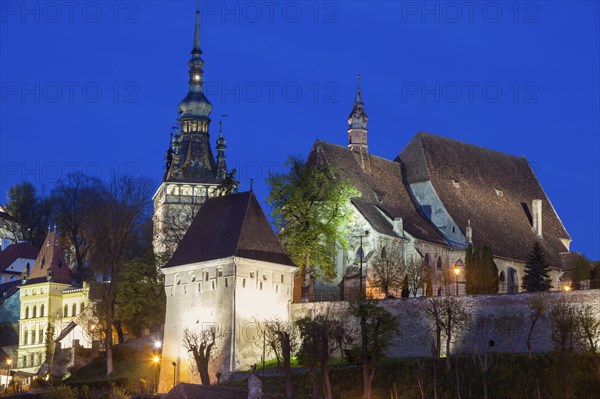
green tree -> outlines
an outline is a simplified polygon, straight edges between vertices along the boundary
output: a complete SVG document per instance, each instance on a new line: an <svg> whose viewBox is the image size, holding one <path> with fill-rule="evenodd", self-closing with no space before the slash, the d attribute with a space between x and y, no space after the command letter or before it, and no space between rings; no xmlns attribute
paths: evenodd
<svg viewBox="0 0 600 399"><path fill-rule="evenodd" d="M308 368L310 372L313 390L313 397L320 397L320 385L325 393L325 399L332 399L332 385L330 380L329 359L334 352L339 349L340 343L342 341L351 339L349 335L345 334L346 330L342 319L333 317L328 309L323 314L318 314L313 317L306 316L296 321L300 337L300 345L297 354L298 360L301 365ZM321 379L319 386L318 369L320 369Z"/></svg>
<svg viewBox="0 0 600 399"><path fill-rule="evenodd" d="M232 194L237 193L240 183L235 177L236 173L236 169L234 169L230 172L227 172L226 176L217 188L217 195L220 196Z"/></svg>
<svg viewBox="0 0 600 399"><path fill-rule="evenodd" d="M578 254L572 268L571 277L572 288L575 290L579 290L583 288L582 282L590 279L591 275L592 265L590 261L582 255Z"/></svg>
<svg viewBox="0 0 600 399"><path fill-rule="evenodd" d="M498 269L494 261L491 247L485 243L481 245L469 245L466 250L465 265L466 293L470 295L477 294L488 294L497 293L499 288L499 280Z"/></svg>
<svg viewBox="0 0 600 399"><path fill-rule="evenodd" d="M600 261L598 261L593 263L590 273L590 289L600 289Z"/></svg>
<svg viewBox="0 0 600 399"><path fill-rule="evenodd" d="M164 323L166 300L162 277L156 264L153 253L149 251L143 258L137 258L124 263L120 283L117 288L115 307L115 320L124 324L128 330L140 338L143 330Z"/></svg>
<svg viewBox="0 0 600 399"><path fill-rule="evenodd" d="M398 330L398 324L396 318L389 312L378 305L377 301L371 298L365 298L350 304L350 313L359 320L360 326L361 350L361 357L363 373L363 399L370 399L372 395L372 387L373 381L377 367L385 357L385 354Z"/></svg>
<svg viewBox="0 0 600 399"><path fill-rule="evenodd" d="M525 274L523 278L523 287L527 292L549 291L552 287L549 275L549 266L545 260L545 255L543 247L536 241L533 246L532 250L528 256L527 262L525 268Z"/></svg>
<svg viewBox="0 0 600 399"><path fill-rule="evenodd" d="M271 190L266 202L273 208L271 214L285 248L294 262L300 266L299 272L303 282L303 297L307 294L307 290L312 284L312 279L316 277L329 280L335 277L335 254L337 245L347 249L348 242L345 236L352 217L350 199L359 196L359 192L348 183L337 179L329 168L323 167L319 168L314 165L292 157L286 163L287 170L283 173L272 173L267 180Z"/></svg>
<svg viewBox="0 0 600 399"><path fill-rule="evenodd" d="M6 224L8 229L12 236L11 239L16 242L20 240L24 240L28 241L37 248L42 247L49 225L52 212L52 201L48 198L39 195L34 186L29 181L14 185L8 190L8 201L6 205L6 210L11 218L10 222Z"/></svg>

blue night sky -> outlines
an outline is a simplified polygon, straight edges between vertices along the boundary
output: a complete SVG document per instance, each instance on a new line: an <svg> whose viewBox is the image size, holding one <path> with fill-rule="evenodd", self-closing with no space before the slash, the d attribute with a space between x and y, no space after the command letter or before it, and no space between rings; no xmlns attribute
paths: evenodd
<svg viewBox="0 0 600 399"><path fill-rule="evenodd" d="M280 169L289 155L307 155L315 139L346 145L347 116L351 112L358 71L369 120L369 152L393 160L415 133L422 130L512 154L526 156L573 239L572 249L600 259L599 2L477 2L471 7L462 2L280 2L232 2L210 1L200 3L202 14L201 46L205 63L205 92L213 104L211 142L217 138L219 114L229 114L224 120L228 165L239 170L243 190L248 189L250 178L256 178L255 190L263 203L268 191L264 180L270 168ZM0 203L4 203L9 186L27 179L47 193L57 178L75 167L105 177L114 169L152 177L159 186L171 127L175 125L177 105L187 92L187 63L192 45L195 2L79 2L72 8L62 2L1 2L0 69L1 82Z"/></svg>

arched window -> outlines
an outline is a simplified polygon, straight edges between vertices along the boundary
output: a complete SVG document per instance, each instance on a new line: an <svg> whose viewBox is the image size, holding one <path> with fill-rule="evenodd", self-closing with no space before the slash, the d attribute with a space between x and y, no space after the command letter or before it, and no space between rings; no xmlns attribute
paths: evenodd
<svg viewBox="0 0 600 399"><path fill-rule="evenodd" d="M83 302L81 302L80 305L80 313L82 313L84 311L85 307L85 303Z"/></svg>
<svg viewBox="0 0 600 399"><path fill-rule="evenodd" d="M40 308L40 317L44 317L44 304L42 304Z"/></svg>
<svg viewBox="0 0 600 399"><path fill-rule="evenodd" d="M437 269L442 269L442 260L440 255L437 260L437 264L436 265Z"/></svg>
<svg viewBox="0 0 600 399"><path fill-rule="evenodd" d="M75 302L72 306L72 312L71 316L74 316L72 317L76 316L76 306Z"/></svg>
<svg viewBox="0 0 600 399"><path fill-rule="evenodd" d="M430 264L430 258L428 253L426 253L423 259L423 261L428 267Z"/></svg>
<svg viewBox="0 0 600 399"><path fill-rule="evenodd" d="M67 317L68 315L68 305L65 304L64 306L63 317Z"/></svg>
<svg viewBox="0 0 600 399"><path fill-rule="evenodd" d="M455 267L462 269L464 268L464 265L462 260L460 259L455 263Z"/></svg>
<svg viewBox="0 0 600 399"><path fill-rule="evenodd" d="M25 309L25 311L24 318L27 319L29 318L29 308L28 305Z"/></svg>
<svg viewBox="0 0 600 399"><path fill-rule="evenodd" d="M36 318L37 316L37 308L34 304L32 311L32 318Z"/></svg>
<svg viewBox="0 0 600 399"><path fill-rule="evenodd" d="M499 276L499 282L501 283L505 283L506 280L504 271L502 271Z"/></svg>

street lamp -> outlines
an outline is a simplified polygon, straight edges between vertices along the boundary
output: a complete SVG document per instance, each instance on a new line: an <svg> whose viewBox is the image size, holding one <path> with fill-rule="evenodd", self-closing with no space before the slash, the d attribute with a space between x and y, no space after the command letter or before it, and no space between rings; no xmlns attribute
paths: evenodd
<svg viewBox="0 0 600 399"><path fill-rule="evenodd" d="M564 291L567 292L568 292L572 289L571 288L569 285L565 285L564 287Z"/></svg>
<svg viewBox="0 0 600 399"><path fill-rule="evenodd" d="M7 378L6 383L6 390L8 393L9 380L10 376L10 372L12 361L11 357L10 359L9 357L6 362L7 362L8 368Z"/></svg>
<svg viewBox="0 0 600 399"><path fill-rule="evenodd" d="M364 235L362 234L354 237L360 237L360 246L358 250L358 254L360 258L360 273L359 288L360 296L362 299L363 295L363 261L364 257L363 242L363 237L368 237L369 233L369 230L365 230Z"/></svg>
<svg viewBox="0 0 600 399"><path fill-rule="evenodd" d="M161 341L155 341L154 344L154 348L156 349L160 349L162 345Z"/></svg>
<svg viewBox="0 0 600 399"><path fill-rule="evenodd" d="M159 366L160 358L158 355L154 355L152 360L154 364L156 367L155 389L155 392L158 392L158 388L159 370Z"/></svg>
<svg viewBox="0 0 600 399"><path fill-rule="evenodd" d="M173 368L174 368L173 381L173 385L175 388L176 382L176 368L177 364L176 362L172 362Z"/></svg>
<svg viewBox="0 0 600 399"><path fill-rule="evenodd" d="M455 266L454 269L456 285L456 295L458 295L458 277L461 271L459 267L457 266Z"/></svg>

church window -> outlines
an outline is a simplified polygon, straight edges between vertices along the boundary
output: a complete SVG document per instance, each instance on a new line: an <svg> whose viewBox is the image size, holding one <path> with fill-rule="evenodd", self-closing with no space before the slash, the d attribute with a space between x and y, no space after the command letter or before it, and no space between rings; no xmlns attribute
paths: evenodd
<svg viewBox="0 0 600 399"><path fill-rule="evenodd" d="M41 326L39 326L38 341L39 343L43 343L43 327Z"/></svg>
<svg viewBox="0 0 600 399"><path fill-rule="evenodd" d="M284 283L284 274L281 274L280 278L280 282L283 283Z"/></svg>
<svg viewBox="0 0 600 399"><path fill-rule="evenodd" d="M426 253L424 258L423 261L428 267L430 264L430 258L428 253Z"/></svg>
<svg viewBox="0 0 600 399"><path fill-rule="evenodd" d="M225 284L225 288L229 287L228 286L228 280L226 277L224 282Z"/></svg>
<svg viewBox="0 0 600 399"><path fill-rule="evenodd" d="M194 275L192 275L191 281L194 282L196 281L196 276Z"/></svg>
<svg viewBox="0 0 600 399"><path fill-rule="evenodd" d="M213 287L210 287L214 290L216 288L215 281L210 282L212 283L211 286Z"/></svg>
<svg viewBox="0 0 600 399"><path fill-rule="evenodd" d="M503 270L500 274L499 279L500 283L505 283L506 279L505 278L505 274Z"/></svg>
<svg viewBox="0 0 600 399"><path fill-rule="evenodd" d="M68 305L65 304L64 306L63 313L63 317L68 317Z"/></svg>
<svg viewBox="0 0 600 399"><path fill-rule="evenodd" d="M265 272L263 275L263 280L267 281L265 280L267 280L267 275Z"/></svg>
<svg viewBox="0 0 600 399"><path fill-rule="evenodd" d="M40 317L44 317L44 312L45 308L43 303L40 308Z"/></svg>
<svg viewBox="0 0 600 399"><path fill-rule="evenodd" d="M437 269L442 269L442 260L440 256L439 256L437 260Z"/></svg>
<svg viewBox="0 0 600 399"><path fill-rule="evenodd" d="M246 279L244 279L246 278L242 279L242 288L245 288L246 284Z"/></svg>
<svg viewBox="0 0 600 399"><path fill-rule="evenodd" d="M452 232L455 233L455 226L452 227Z"/></svg>
<svg viewBox="0 0 600 399"><path fill-rule="evenodd" d="M208 281L209 279L209 273L207 270L205 273L204 271L205 277L205 281Z"/></svg>
<svg viewBox="0 0 600 399"><path fill-rule="evenodd" d="M223 272L220 268L218 271L218 277L222 277L223 276Z"/></svg>
<svg viewBox="0 0 600 399"><path fill-rule="evenodd" d="M260 290L263 290L263 282L260 282L259 287Z"/></svg>
<svg viewBox="0 0 600 399"><path fill-rule="evenodd" d="M27 319L29 318L29 308L28 305L25 309L25 314L24 318Z"/></svg>
<svg viewBox="0 0 600 399"><path fill-rule="evenodd" d="M72 306L72 316L76 316L76 305L75 302Z"/></svg>
<svg viewBox="0 0 600 399"><path fill-rule="evenodd" d="M254 277L254 272L250 272L250 278L253 279Z"/></svg>
<svg viewBox="0 0 600 399"><path fill-rule="evenodd" d="M198 284L198 292L201 292L202 290L202 284L200 281Z"/></svg>
<svg viewBox="0 0 600 399"><path fill-rule="evenodd" d="M45 263L45 256L43 256L40 264L40 266L43 270Z"/></svg>
<svg viewBox="0 0 600 399"><path fill-rule="evenodd" d="M36 318L37 316L37 308L34 304L32 312L32 318Z"/></svg>
<svg viewBox="0 0 600 399"><path fill-rule="evenodd" d="M84 311L85 307L85 303L83 302L81 302L80 305L80 313L82 313Z"/></svg>

